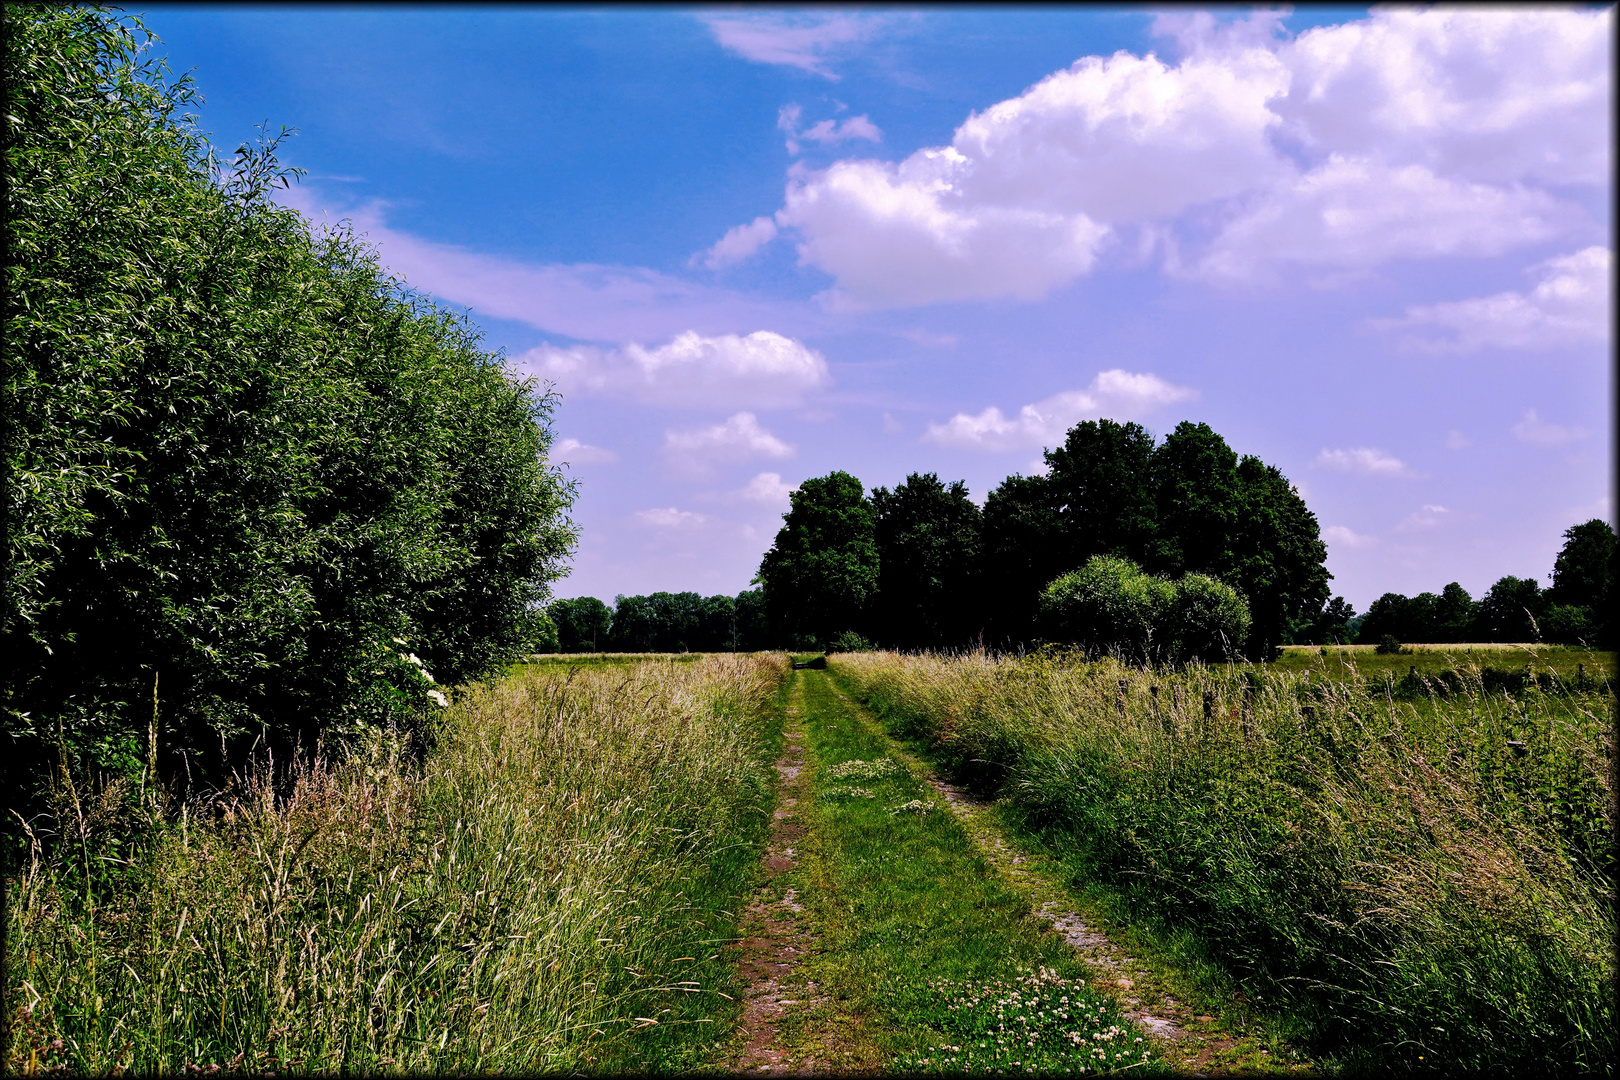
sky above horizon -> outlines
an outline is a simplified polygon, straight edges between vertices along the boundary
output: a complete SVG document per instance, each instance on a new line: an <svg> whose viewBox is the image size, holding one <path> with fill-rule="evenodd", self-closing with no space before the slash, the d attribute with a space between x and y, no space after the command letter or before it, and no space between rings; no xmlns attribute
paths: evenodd
<svg viewBox="0 0 1620 1080"><path fill-rule="evenodd" d="M556 596L747 589L798 482L842 468L873 489L923 471L965 481L977 502L1011 473L1040 471L1042 451L1080 419L1136 420L1161 437L1183 420L1207 422L1238 454L1255 454L1290 477L1322 525L1334 590L1361 611L1386 590L1412 594L1458 581L1476 597L1503 574L1547 580L1565 528L1597 516L1612 520L1613 7L1256 9L1020 8L605 9L153 5L142 12L172 70L194 75L202 128L229 151L263 124L297 129L280 156L308 174L280 197L317 224L352 221L391 270L447 308L468 311L514 370L555 385L554 456L578 482L579 551Z"/></svg>

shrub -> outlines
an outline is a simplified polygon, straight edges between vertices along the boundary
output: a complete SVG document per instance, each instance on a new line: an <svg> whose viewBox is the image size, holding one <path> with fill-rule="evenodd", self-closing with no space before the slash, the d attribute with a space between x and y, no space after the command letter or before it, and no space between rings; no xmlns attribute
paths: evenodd
<svg viewBox="0 0 1620 1080"><path fill-rule="evenodd" d="M1226 660L1236 658L1248 635L1251 620L1247 604L1234 588L1209 576L1189 573L1176 582L1174 602L1167 621L1159 633L1172 639L1171 648L1177 662Z"/></svg>
<svg viewBox="0 0 1620 1080"><path fill-rule="evenodd" d="M1038 625L1047 638L1078 644L1094 655L1113 653L1132 659L1153 659L1163 644L1155 638L1175 604L1175 587L1168 582L1145 573L1131 561L1113 556L1096 556L1080 570L1065 574L1053 581L1042 594Z"/></svg>
<svg viewBox="0 0 1620 1080"><path fill-rule="evenodd" d="M1375 649L1376 654L1385 655L1396 655L1402 653L1404 649L1403 643L1390 634L1383 634L1380 639Z"/></svg>
<svg viewBox="0 0 1620 1080"><path fill-rule="evenodd" d="M834 637L827 647L827 653L845 652L850 653L871 651L874 646L866 638L852 630L845 630Z"/></svg>

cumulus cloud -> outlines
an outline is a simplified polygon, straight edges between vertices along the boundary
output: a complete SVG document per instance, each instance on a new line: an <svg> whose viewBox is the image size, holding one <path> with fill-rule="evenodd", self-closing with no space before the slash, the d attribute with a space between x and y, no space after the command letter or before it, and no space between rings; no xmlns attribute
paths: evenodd
<svg viewBox="0 0 1620 1080"><path fill-rule="evenodd" d="M1584 439L1590 434L1580 426L1565 426L1541 420L1535 409L1528 409L1524 416L1511 430L1518 440L1533 445L1551 447L1564 445Z"/></svg>
<svg viewBox="0 0 1620 1080"><path fill-rule="evenodd" d="M856 139L881 143L881 132L865 114L847 118L840 122L832 119L823 119L807 129L800 129L801 109L797 104L790 104L779 110L778 127L788 135L786 147L791 154L799 154L802 140L825 145Z"/></svg>
<svg viewBox="0 0 1620 1080"><path fill-rule="evenodd" d="M746 501L764 504L773 507L785 507L789 504L791 491L796 490L796 485L791 485L783 481L779 473L771 472L761 472L751 479L738 493L740 498Z"/></svg>
<svg viewBox="0 0 1620 1080"><path fill-rule="evenodd" d="M762 427L751 412L738 412L719 425L695 429L666 431L663 452L666 460L679 471L692 475L705 475L717 464L747 460L760 457L781 459L793 456L795 449Z"/></svg>
<svg viewBox="0 0 1620 1080"><path fill-rule="evenodd" d="M702 525L708 520L704 515L690 511L684 511L672 506L665 508L657 508L638 511L633 514L634 518L643 525L661 530L683 530Z"/></svg>
<svg viewBox="0 0 1620 1080"><path fill-rule="evenodd" d="M1355 549L1375 546L1378 542L1375 537L1364 534L1358 534L1346 526L1332 525L1321 529L1321 537L1326 543Z"/></svg>
<svg viewBox="0 0 1620 1080"><path fill-rule="evenodd" d="M1397 458L1378 449L1365 447L1349 449L1323 449L1312 463L1316 466L1336 471L1360 475L1390 477L1408 477L1414 475L1408 466Z"/></svg>
<svg viewBox="0 0 1620 1080"><path fill-rule="evenodd" d="M1222 230L1196 268L1203 277L1245 280L1267 277L1286 265L1362 271L1395 259L1448 256L1486 257L1551 238L1569 230L1578 212L1545 192L1519 187L1505 189L1440 177L1422 165L1389 166L1372 160L1333 155L1319 167L1260 196Z"/></svg>
<svg viewBox="0 0 1620 1080"><path fill-rule="evenodd" d="M662 406L783 408L800 403L806 394L828 385L830 377L824 356L802 343L770 331L708 337L689 331L662 345L650 348L633 343L614 349L583 345L564 348L545 344L516 358L516 366L555 384L564 395L624 397Z"/></svg>
<svg viewBox="0 0 1620 1080"><path fill-rule="evenodd" d="M1539 279L1528 293L1508 291L1489 296L1408 308L1404 318L1373 321L1375 328L1403 333L1403 344L1416 350L1441 353L1465 353L1483 348L1536 349L1606 341L1610 334L1613 286L1612 251L1594 245L1575 253L1550 259L1530 267L1528 272Z"/></svg>
<svg viewBox="0 0 1620 1080"><path fill-rule="evenodd" d="M563 438L552 447L550 455L552 459L574 465L610 463L618 461L620 456L612 450L587 444L575 438Z"/></svg>
<svg viewBox="0 0 1620 1080"><path fill-rule="evenodd" d="M1020 94L968 117L945 146L926 147L898 162L849 157L819 171L793 170L774 226L797 231L800 259L836 278L829 299L852 307L886 307L993 298L1037 299L1092 271L1118 236L1121 252L1163 250L1167 269L1186 272L1234 282L1272 279L1292 264L1317 269L1324 284L1400 258L1485 257L1596 226L1563 189L1604 183L1609 168L1608 121L1613 10L1548 9L1378 9L1365 18L1283 39L1275 12L1221 25L1205 13L1161 15L1155 27L1176 37L1185 55L1175 64L1123 52L1083 58Z"/></svg>
<svg viewBox="0 0 1620 1080"><path fill-rule="evenodd" d="M1166 405L1197 399L1199 391L1170 383L1152 374L1138 374L1114 369L1100 373L1086 389L1061 393L1037 403L1024 406L1016 416L1008 417L993 405L974 415L959 413L943 424L931 423L922 439L945 446L994 452L1060 444L1069 428L1081 420L1105 416L1122 420L1140 416Z"/></svg>
<svg viewBox="0 0 1620 1080"><path fill-rule="evenodd" d="M758 12L733 15L704 15L703 20L721 46L754 62L795 67L834 81L840 77L826 66L829 57L843 48L867 40L883 23L880 17L847 12L796 14L781 12Z"/></svg>

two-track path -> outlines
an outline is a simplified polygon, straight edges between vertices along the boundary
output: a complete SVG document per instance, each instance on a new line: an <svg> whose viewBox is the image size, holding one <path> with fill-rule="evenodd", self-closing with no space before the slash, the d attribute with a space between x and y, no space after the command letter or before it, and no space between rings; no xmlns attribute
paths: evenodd
<svg viewBox="0 0 1620 1080"><path fill-rule="evenodd" d="M1036 853L1016 851L996 823L990 805L937 775L932 767L885 734L866 712L823 671L801 670L792 674L784 751L776 765L782 780L758 884L746 909L737 954L746 988L741 1022L727 1066L730 1071L762 1075L881 1072L881 1062L863 1028L864 1018L851 1015L808 980L801 964L818 948L817 933L799 891L818 888L817 882L798 873L801 853L816 819L809 811L812 789L805 730L820 719L806 713L805 681L821 679L912 773L932 787L983 856L1010 886L1028 899L1032 914L1064 938L1092 975L1091 986L1115 996L1122 1012L1171 1068L1187 1076L1311 1071L1307 1064L1275 1061L1254 1032L1233 1032L1216 1017L1198 1012L1165 983L1162 967L1148 964L1104 930L1101 918L1081 912L1053 863Z"/></svg>

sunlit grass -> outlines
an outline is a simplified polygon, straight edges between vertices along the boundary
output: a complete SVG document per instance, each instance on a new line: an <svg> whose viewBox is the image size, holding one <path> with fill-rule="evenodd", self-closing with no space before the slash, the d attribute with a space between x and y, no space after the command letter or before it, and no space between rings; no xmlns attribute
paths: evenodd
<svg viewBox="0 0 1620 1080"><path fill-rule="evenodd" d="M734 1013L734 974L720 952L735 931L738 898L752 878L771 796L783 657L760 656L590 669L527 670L473 690L444 716L434 750L419 763L385 733L341 761L274 771L265 763L216 799L169 810L117 784L92 794L57 783L57 818L33 824L41 841L21 875L7 880L7 1006L13 1020L8 1070L181 1072L196 1067L259 1072L626 1071L699 1065ZM113 847L116 836L140 836L138 851Z"/></svg>
<svg viewBox="0 0 1620 1080"><path fill-rule="evenodd" d="M1155 672L1102 663L864 654L835 657L832 671L863 696L894 733L932 743L936 757L990 794L1079 880L1106 883L1138 917L1195 934L1258 1002L1307 1018L1315 1053L1350 1068L1535 1069L1562 1071L1612 1068L1613 994L1612 700L1606 688L1488 692L1478 668L1456 662L1461 681L1445 691L1400 701L1388 680L1237 668Z"/></svg>

